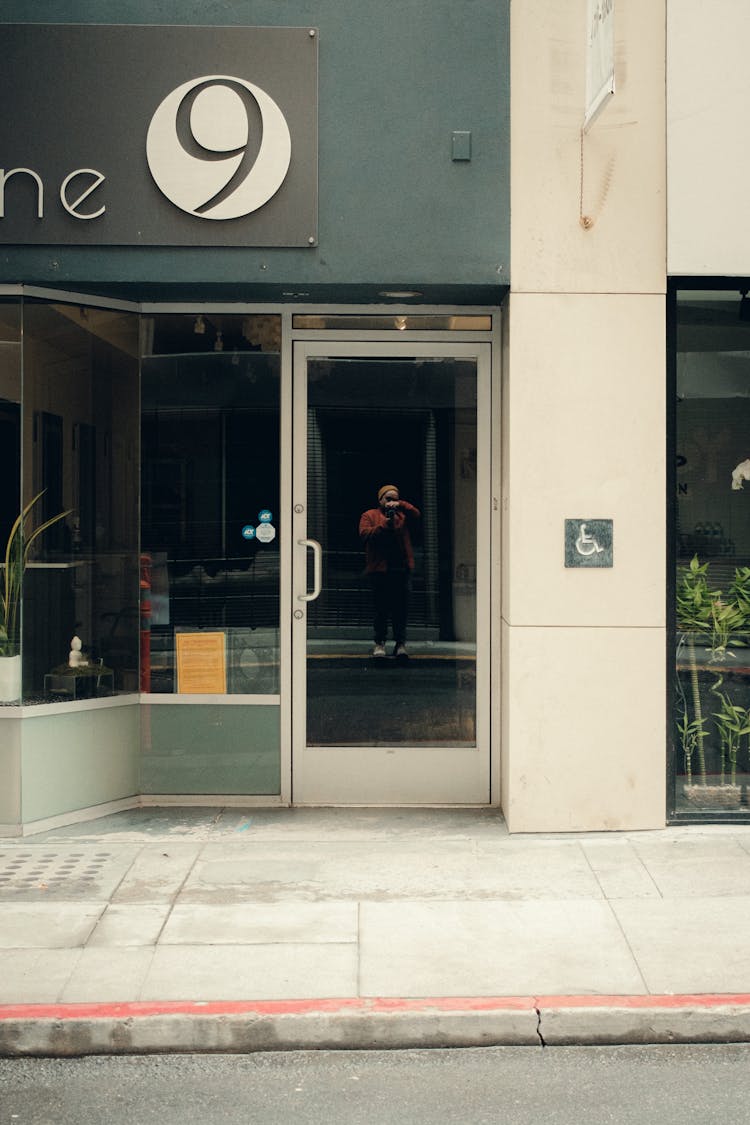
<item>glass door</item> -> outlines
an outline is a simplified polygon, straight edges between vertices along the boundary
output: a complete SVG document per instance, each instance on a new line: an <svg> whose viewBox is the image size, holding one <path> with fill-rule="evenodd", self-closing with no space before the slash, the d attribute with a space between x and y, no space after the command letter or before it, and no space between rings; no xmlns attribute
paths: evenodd
<svg viewBox="0 0 750 1125"><path fill-rule="evenodd" d="M490 349L488 344L360 343L295 343L293 515L293 799L296 804L483 804L489 802L489 640L490 570L489 423Z"/></svg>

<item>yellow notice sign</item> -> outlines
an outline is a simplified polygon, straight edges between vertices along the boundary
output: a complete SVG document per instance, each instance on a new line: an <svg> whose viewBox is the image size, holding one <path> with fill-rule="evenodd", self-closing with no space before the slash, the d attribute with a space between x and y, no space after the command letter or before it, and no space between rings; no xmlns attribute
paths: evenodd
<svg viewBox="0 0 750 1125"><path fill-rule="evenodd" d="M175 634L176 648L177 692L183 694L226 694L226 638L224 632L199 632L195 633L179 632Z"/></svg>

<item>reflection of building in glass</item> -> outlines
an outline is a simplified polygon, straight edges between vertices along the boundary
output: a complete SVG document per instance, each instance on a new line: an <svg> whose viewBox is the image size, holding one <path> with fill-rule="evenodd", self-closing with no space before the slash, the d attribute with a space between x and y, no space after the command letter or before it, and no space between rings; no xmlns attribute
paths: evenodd
<svg viewBox="0 0 750 1125"><path fill-rule="evenodd" d="M39 495L28 522L28 531L49 524L30 544L22 582L22 628L23 700L46 699L45 678L55 672L62 698L138 690L139 627L137 550L138 346L137 321L132 315L71 305L25 302L21 321L20 306L0 305L3 337L0 414L3 484L0 494L0 540L4 546L17 514ZM66 666L73 635L81 636L86 663L75 672ZM18 344L23 323L23 362Z"/></svg>
<svg viewBox="0 0 750 1125"><path fill-rule="evenodd" d="M174 692L174 630L224 629L228 635L229 692L278 691L279 568L278 542L243 536L242 529L259 518L260 511L279 512L279 425L280 375L278 351L268 351L279 340L280 318L268 316L154 316L148 329L153 351L142 360L142 544L159 563L157 612L151 618L151 691ZM219 352L214 346L220 331L224 346Z"/></svg>
<svg viewBox="0 0 750 1125"><path fill-rule="evenodd" d="M450 360L395 363L326 360L311 376L308 427L310 470L308 477L310 523L314 536L318 528L328 544L328 578L324 594L311 608L313 627L320 637L333 633L369 637L371 630L370 594L363 576L362 549L357 536L358 513L372 501L382 480L398 479L401 490L423 513L414 541L416 563L411 601L409 634L412 638L474 641L474 613L462 603L470 591L469 568L475 565L476 515L475 480L464 476L463 442L476 438L476 377L474 365ZM457 592L454 577L464 584Z"/></svg>

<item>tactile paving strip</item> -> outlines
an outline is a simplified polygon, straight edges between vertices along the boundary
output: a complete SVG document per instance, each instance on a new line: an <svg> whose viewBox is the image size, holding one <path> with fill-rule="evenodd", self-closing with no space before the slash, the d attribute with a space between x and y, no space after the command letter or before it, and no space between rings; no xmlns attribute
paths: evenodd
<svg viewBox="0 0 750 1125"><path fill-rule="evenodd" d="M0 898L13 898L41 893L47 895L98 896L122 877L122 858L106 851L83 850L55 851L44 849L19 849L0 853Z"/></svg>

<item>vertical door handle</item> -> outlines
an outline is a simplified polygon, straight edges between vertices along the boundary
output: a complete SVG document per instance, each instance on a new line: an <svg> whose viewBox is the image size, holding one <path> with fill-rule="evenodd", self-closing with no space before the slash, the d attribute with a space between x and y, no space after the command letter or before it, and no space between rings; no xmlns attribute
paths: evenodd
<svg viewBox="0 0 750 1125"><path fill-rule="evenodd" d="M322 547L320 543L313 539L299 539L298 544L313 551L313 562L314 566L313 579L313 590L307 594L298 595L298 600L305 602L310 602L316 600L320 595L322 588Z"/></svg>

